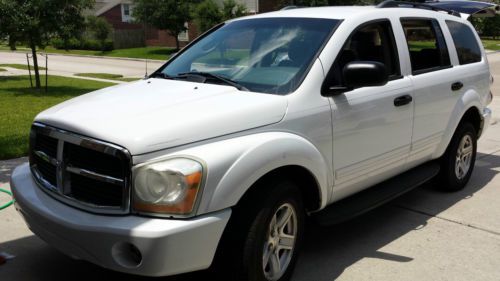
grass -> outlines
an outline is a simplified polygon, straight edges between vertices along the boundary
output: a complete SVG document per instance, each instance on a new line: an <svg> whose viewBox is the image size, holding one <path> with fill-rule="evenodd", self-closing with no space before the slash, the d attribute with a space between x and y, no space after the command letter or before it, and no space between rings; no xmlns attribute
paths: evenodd
<svg viewBox="0 0 500 281"><path fill-rule="evenodd" d="M28 65L18 64L0 64L0 67L7 67L19 69L24 70L28 70ZM40 66L39 65L39 70L45 70L45 68ZM33 65L32 67L31 65L31 70L34 71Z"/></svg>
<svg viewBox="0 0 500 281"><path fill-rule="evenodd" d="M36 115L40 112L50 107L68 99L78 96L85 93L115 84L72 78L68 78L56 76L50 76L48 91L31 89L28 76L18 76L0 77L0 159L8 159L26 155L28 151L28 137L31 123ZM42 76L42 82L46 77Z"/></svg>
<svg viewBox="0 0 500 281"><path fill-rule="evenodd" d="M174 48L162 47L142 47L138 48L118 49L110 51L106 51L76 50L67 50L69 51L54 48L49 46L43 50L39 50L39 52L47 53L51 53L73 55L80 55L103 56L129 58L146 59L167 60L172 54L176 52ZM0 50L10 50L9 46L0 45ZM18 51L22 51L24 52L29 51L29 49L22 47L17 47Z"/></svg>
<svg viewBox="0 0 500 281"><path fill-rule="evenodd" d="M500 50L500 40L484 39L481 40L485 49L492 50Z"/></svg>
<svg viewBox="0 0 500 281"><path fill-rule="evenodd" d="M0 67L0 72L4 72L8 70L1 68Z"/></svg>
<svg viewBox="0 0 500 281"><path fill-rule="evenodd" d="M100 73L78 73L74 75L76 76L87 77L103 79L114 80L123 81L127 82L139 80L141 78L124 78L123 75L116 74Z"/></svg>

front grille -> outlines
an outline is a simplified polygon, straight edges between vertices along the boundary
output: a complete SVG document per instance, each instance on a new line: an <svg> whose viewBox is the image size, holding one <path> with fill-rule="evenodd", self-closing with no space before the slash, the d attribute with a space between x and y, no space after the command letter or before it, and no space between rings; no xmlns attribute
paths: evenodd
<svg viewBox="0 0 500 281"><path fill-rule="evenodd" d="M95 204L102 206L120 206L123 200L123 188L118 185L114 184L96 181L83 176L81 176L74 174L76 175L71 175L71 184L72 182L71 195L76 199L85 202Z"/></svg>
<svg viewBox="0 0 500 281"><path fill-rule="evenodd" d="M98 213L123 214L128 212L130 203L130 156L128 151L118 146L89 138L38 123L34 123L30 136L30 165L34 176L40 186L51 195L68 204L88 211Z"/></svg>

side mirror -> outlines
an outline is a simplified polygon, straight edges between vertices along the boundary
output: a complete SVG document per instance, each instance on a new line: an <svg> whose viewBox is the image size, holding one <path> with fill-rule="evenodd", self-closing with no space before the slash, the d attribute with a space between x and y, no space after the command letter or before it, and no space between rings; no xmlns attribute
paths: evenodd
<svg viewBox="0 0 500 281"><path fill-rule="evenodd" d="M331 96L350 91L357 88L373 86L380 86L384 85L388 82L389 78L385 65L382 63L374 61L354 61L345 65L342 71L344 85L339 87L335 86L328 88L328 95Z"/></svg>

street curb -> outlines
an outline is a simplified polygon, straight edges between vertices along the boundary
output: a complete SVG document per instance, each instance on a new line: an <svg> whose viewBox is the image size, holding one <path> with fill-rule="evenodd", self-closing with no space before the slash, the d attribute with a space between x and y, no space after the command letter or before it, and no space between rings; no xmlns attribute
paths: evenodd
<svg viewBox="0 0 500 281"><path fill-rule="evenodd" d="M37 53L41 53L48 54L54 56L67 56L78 57L87 58L108 59L123 60L127 61L152 62L164 63L168 60L166 58L165 60L147 59L132 58L120 57L100 56L88 55L71 54L51 53L47 53L38 51ZM5 53L25 53L27 52L21 51L16 51L0 50L0 52Z"/></svg>

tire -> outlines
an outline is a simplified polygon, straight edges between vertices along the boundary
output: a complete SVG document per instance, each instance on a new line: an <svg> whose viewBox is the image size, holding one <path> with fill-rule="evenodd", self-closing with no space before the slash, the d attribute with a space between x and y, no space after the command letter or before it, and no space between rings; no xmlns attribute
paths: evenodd
<svg viewBox="0 0 500 281"><path fill-rule="evenodd" d="M461 190L465 187L469 180L473 171L475 162L477 147L477 133L475 128L470 122L464 122L459 125L445 153L441 159L441 169L439 177L440 189L446 191L457 191Z"/></svg>
<svg viewBox="0 0 500 281"><path fill-rule="evenodd" d="M219 280L244 281L284 281L289 280L293 272L304 234L305 216L302 200L298 188L291 182L284 181L275 183L270 183L258 188L258 192L245 198L234 208L232 217L221 241L216 258L216 264L213 269ZM292 214L279 230L275 222L281 220L285 214ZM281 257L281 263L282 270L272 270L278 261L277 256ZM295 234L295 239L287 239L287 234ZM264 267L264 260L270 256L269 262ZM286 249L280 247L286 245Z"/></svg>

